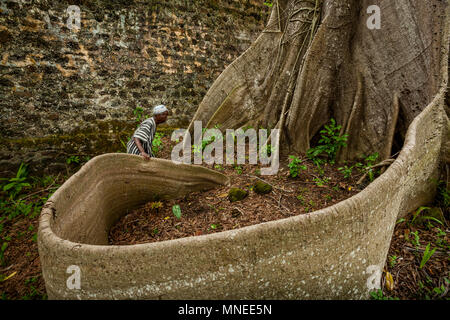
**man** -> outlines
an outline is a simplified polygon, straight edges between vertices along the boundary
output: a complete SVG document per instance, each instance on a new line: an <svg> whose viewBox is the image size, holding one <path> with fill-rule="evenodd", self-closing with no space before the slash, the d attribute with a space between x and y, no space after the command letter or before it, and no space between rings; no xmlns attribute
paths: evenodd
<svg viewBox="0 0 450 320"><path fill-rule="evenodd" d="M153 108L153 117L147 119L143 121L134 133L132 137L127 144L127 153L132 154L141 155L145 160L149 160L150 158L154 156L152 152L152 143L156 130L157 124L163 123L167 120L168 114L168 109L163 105L159 105Z"/></svg>

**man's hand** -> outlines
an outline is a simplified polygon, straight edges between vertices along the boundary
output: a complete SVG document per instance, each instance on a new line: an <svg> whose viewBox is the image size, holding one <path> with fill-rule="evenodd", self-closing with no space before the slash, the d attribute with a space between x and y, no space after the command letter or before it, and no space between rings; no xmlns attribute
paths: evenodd
<svg viewBox="0 0 450 320"><path fill-rule="evenodd" d="M150 156L146 153L145 152L141 152L140 156L141 155L145 160L150 160Z"/></svg>

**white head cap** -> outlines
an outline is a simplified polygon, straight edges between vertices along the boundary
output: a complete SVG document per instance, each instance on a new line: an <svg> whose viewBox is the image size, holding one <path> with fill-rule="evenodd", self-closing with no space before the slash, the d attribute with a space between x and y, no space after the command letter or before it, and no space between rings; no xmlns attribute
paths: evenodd
<svg viewBox="0 0 450 320"><path fill-rule="evenodd" d="M158 105L153 108L153 115L161 114L167 111L168 113L168 109L163 105Z"/></svg>

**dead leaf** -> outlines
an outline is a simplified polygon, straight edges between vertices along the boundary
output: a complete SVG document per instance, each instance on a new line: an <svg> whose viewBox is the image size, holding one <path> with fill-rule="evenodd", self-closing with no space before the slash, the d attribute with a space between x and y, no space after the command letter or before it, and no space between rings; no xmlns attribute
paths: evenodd
<svg viewBox="0 0 450 320"><path fill-rule="evenodd" d="M217 197L222 198L229 196L228 195L228 193L224 193L222 194L221 194Z"/></svg>
<svg viewBox="0 0 450 320"><path fill-rule="evenodd" d="M386 277L385 275L386 283L386 288L390 291L392 292L394 289L394 281L392 276L390 272L386 272Z"/></svg>
<svg viewBox="0 0 450 320"><path fill-rule="evenodd" d="M18 273L17 272L17 271L14 272L2 280L5 281L11 278Z"/></svg>

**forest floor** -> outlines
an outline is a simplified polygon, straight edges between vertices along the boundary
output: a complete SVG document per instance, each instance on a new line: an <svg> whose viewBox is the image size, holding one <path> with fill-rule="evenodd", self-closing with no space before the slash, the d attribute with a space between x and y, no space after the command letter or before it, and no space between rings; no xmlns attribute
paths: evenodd
<svg viewBox="0 0 450 320"><path fill-rule="evenodd" d="M260 176L256 166L249 165L219 166L206 166L230 176L232 186L218 188L202 193L193 193L181 199L149 203L119 220L110 232L110 242L114 244L126 244L158 241L223 231L318 210L336 203L354 195L368 184L355 185L361 173L354 172L351 176L344 177L344 171L339 171L337 165L325 164L319 170L309 159L300 163L307 168L300 171L299 177L291 178L287 160L281 161L279 173L274 176ZM441 196L448 189L443 189L434 202L413 212L397 222L382 278L382 289L372 293L372 299L388 300L393 299L449 299L450 277L450 247L449 208L445 206ZM67 171L56 176L31 177L24 174L21 183L30 183L13 196L10 191L0 191L0 299L47 299L45 286L40 265L37 244L38 219L43 203L85 162L73 157L67 164ZM248 191L248 196L241 201L229 202L228 191L233 187ZM172 143L166 135L160 140L162 149L156 156L169 159ZM256 194L254 184L262 179L272 185L272 190L266 194ZM173 214L173 207L179 205L180 219ZM434 220L430 216L443 218Z"/></svg>

